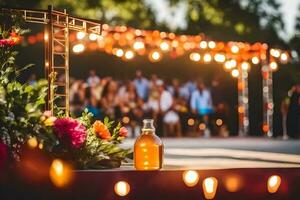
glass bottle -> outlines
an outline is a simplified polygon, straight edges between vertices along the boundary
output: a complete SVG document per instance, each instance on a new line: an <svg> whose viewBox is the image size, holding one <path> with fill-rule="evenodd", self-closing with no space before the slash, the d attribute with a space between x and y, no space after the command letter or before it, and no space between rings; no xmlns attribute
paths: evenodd
<svg viewBox="0 0 300 200"><path fill-rule="evenodd" d="M146 119L144 120L143 121L143 126L141 135L136 139L134 146L134 165L137 170L158 170L162 168L163 156L163 144L161 140L155 133L155 129L153 123L153 119Z"/></svg>

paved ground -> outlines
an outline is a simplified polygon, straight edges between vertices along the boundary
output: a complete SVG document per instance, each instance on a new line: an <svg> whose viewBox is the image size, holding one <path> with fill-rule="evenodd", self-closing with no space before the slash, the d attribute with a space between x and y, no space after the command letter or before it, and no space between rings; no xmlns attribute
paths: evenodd
<svg viewBox="0 0 300 200"><path fill-rule="evenodd" d="M189 168L204 169L211 168L241 168L274 167L300 167L300 140L286 140L263 138L244 138L235 137L231 138L212 138L208 139L200 138L171 138L163 139L165 150L164 168L178 168L176 169ZM123 145L127 147L132 147L134 143L134 139L127 139Z"/></svg>

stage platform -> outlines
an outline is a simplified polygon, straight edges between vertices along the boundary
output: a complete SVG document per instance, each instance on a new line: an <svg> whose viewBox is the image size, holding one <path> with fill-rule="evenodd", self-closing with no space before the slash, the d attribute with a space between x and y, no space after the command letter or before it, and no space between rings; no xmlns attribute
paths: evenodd
<svg viewBox="0 0 300 200"><path fill-rule="evenodd" d="M214 177L217 181L216 193L214 199L240 199L247 200L253 199L257 200L264 199L280 199L284 200L291 199L300 199L300 192L299 188L300 184L300 141L292 140L280 140L264 138L231 138L223 139L213 138L209 139L197 138L180 138L176 139L163 139L165 146L165 161L164 168L159 171L135 171L131 163L122 166L121 168L109 170L77 170L73 171L73 178L70 184L62 188L53 185L49 178L42 180L32 180L27 177L23 177L12 171L1 178L0 190L1 200L24 199L52 199L66 199L119 200L145 200L149 199L154 200L194 200L205 199L203 183L206 178ZM199 176L199 180L194 187L188 187L183 180L183 174L188 170L193 170L197 172ZM125 196L118 196L114 190L115 184L120 181L125 181L130 187L129 193ZM281 181L278 190L274 193L270 193L267 188L268 179L274 175L280 177ZM128 139L124 144L125 147L131 147L134 142L134 139Z"/></svg>

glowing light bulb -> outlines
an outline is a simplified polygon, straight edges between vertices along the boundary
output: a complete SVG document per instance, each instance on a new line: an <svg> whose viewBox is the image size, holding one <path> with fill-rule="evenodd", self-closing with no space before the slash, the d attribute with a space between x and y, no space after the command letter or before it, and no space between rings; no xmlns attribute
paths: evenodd
<svg viewBox="0 0 300 200"><path fill-rule="evenodd" d="M130 60L134 58L134 52L131 50L127 50L124 55L127 60Z"/></svg>
<svg viewBox="0 0 300 200"><path fill-rule="evenodd" d="M199 179L199 175L197 171L191 170L187 170L189 171L185 171L183 174L183 180L185 184L189 187L193 187L198 183Z"/></svg>
<svg viewBox="0 0 300 200"><path fill-rule="evenodd" d="M82 44L78 44L74 45L72 50L73 50L74 53L80 53L84 51L85 50L85 46Z"/></svg>
<svg viewBox="0 0 300 200"><path fill-rule="evenodd" d="M137 41L133 44L133 48L136 50L140 50L145 48L145 46L143 42L141 41Z"/></svg>
<svg viewBox="0 0 300 200"><path fill-rule="evenodd" d="M274 71L278 69L278 64L277 63L273 61L274 62L269 63L271 64L269 65L271 70Z"/></svg>
<svg viewBox="0 0 300 200"><path fill-rule="evenodd" d="M221 119L217 119L216 122L217 127L218 126L222 126L223 124L223 120Z"/></svg>
<svg viewBox="0 0 300 200"><path fill-rule="evenodd" d="M282 62L286 62L288 60L288 56L287 53L282 53L280 56L281 63Z"/></svg>
<svg viewBox="0 0 300 200"><path fill-rule="evenodd" d="M201 41L199 46L200 46L201 49L206 49L208 45L206 41Z"/></svg>
<svg viewBox="0 0 300 200"><path fill-rule="evenodd" d="M211 62L212 58L212 56L211 55L207 53L208 54L205 54L203 58L204 62L209 63L207 62Z"/></svg>
<svg viewBox="0 0 300 200"><path fill-rule="evenodd" d="M246 70L246 71L250 69L250 64L247 62L243 62L241 65L242 70Z"/></svg>
<svg viewBox="0 0 300 200"><path fill-rule="evenodd" d="M231 52L234 53L238 53L239 51L239 47L237 45L233 45L231 48Z"/></svg>
<svg viewBox="0 0 300 200"><path fill-rule="evenodd" d="M117 49L116 52L116 56L118 57L122 57L124 55L124 51L121 49Z"/></svg>
<svg viewBox="0 0 300 200"><path fill-rule="evenodd" d="M191 118L190 119L189 118L187 122L189 126L193 126L195 124L195 120Z"/></svg>
<svg viewBox="0 0 300 200"><path fill-rule="evenodd" d="M216 62L222 63L225 62L226 58L224 54L216 53L218 54L215 54L214 58Z"/></svg>
<svg viewBox="0 0 300 200"><path fill-rule="evenodd" d="M277 192L280 186L281 182L281 180L280 176L276 175L273 175L269 177L267 184L267 188L269 193L273 193Z"/></svg>
<svg viewBox="0 0 300 200"><path fill-rule="evenodd" d="M161 58L162 57L160 52L158 51L153 51L148 55L150 56L149 59L154 62L156 62L160 60Z"/></svg>
<svg viewBox="0 0 300 200"><path fill-rule="evenodd" d="M203 187L204 195L206 199L213 199L215 196L217 188L218 182L216 178L214 177L210 177L206 178L203 182L202 187Z"/></svg>
<svg viewBox="0 0 300 200"><path fill-rule="evenodd" d="M239 71L236 69L234 69L231 71L231 75L236 78L237 77L239 76Z"/></svg>
<svg viewBox="0 0 300 200"><path fill-rule="evenodd" d="M125 181L120 181L116 183L114 187L114 189L115 193L119 196L126 196L130 191L130 185Z"/></svg>
<svg viewBox="0 0 300 200"><path fill-rule="evenodd" d="M94 41L98 39L98 35L93 33L89 34L89 39L92 41Z"/></svg>
<svg viewBox="0 0 300 200"><path fill-rule="evenodd" d="M199 130L204 131L206 128L206 124L204 123L200 123L199 126Z"/></svg>
<svg viewBox="0 0 300 200"><path fill-rule="evenodd" d="M189 57L191 58L189 59L196 62L200 61L201 57L199 53L194 52L192 53L191 53Z"/></svg>
<svg viewBox="0 0 300 200"><path fill-rule="evenodd" d="M160 45L160 49L163 51L168 51L170 47L168 43L166 42L162 42Z"/></svg>
<svg viewBox="0 0 300 200"><path fill-rule="evenodd" d="M47 32L46 31L44 35L44 39L46 42L49 38L49 36Z"/></svg>
<svg viewBox="0 0 300 200"><path fill-rule="evenodd" d="M251 59L251 60L253 64L258 64L259 62L259 58L256 56Z"/></svg>
<svg viewBox="0 0 300 200"><path fill-rule="evenodd" d="M80 40L84 38L86 34L85 32L78 32L76 35L77 39Z"/></svg>
<svg viewBox="0 0 300 200"><path fill-rule="evenodd" d="M214 41L210 41L208 42L208 46L210 49L214 49L216 47L216 43Z"/></svg>
<svg viewBox="0 0 300 200"><path fill-rule="evenodd" d="M279 58L280 56L280 51L277 49L272 49L271 48L270 53L273 57Z"/></svg>

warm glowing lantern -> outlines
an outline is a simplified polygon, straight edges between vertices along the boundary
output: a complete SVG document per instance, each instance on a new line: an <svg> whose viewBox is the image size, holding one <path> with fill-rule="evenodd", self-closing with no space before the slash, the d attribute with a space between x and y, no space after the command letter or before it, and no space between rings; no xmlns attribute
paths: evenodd
<svg viewBox="0 0 300 200"><path fill-rule="evenodd" d="M231 72L232 77L236 77L235 78L239 76L239 71L237 69L233 69Z"/></svg>
<svg viewBox="0 0 300 200"><path fill-rule="evenodd" d="M130 191L130 185L125 181L120 181L116 183L114 187L114 189L115 193L119 196L126 196Z"/></svg>
<svg viewBox="0 0 300 200"><path fill-rule="evenodd" d="M74 45L72 50L73 50L74 53L80 53L84 51L85 47L83 44L77 44L75 45Z"/></svg>
<svg viewBox="0 0 300 200"><path fill-rule="evenodd" d="M231 52L234 53L238 53L239 51L239 47L237 45L233 45L231 48Z"/></svg>
<svg viewBox="0 0 300 200"><path fill-rule="evenodd" d="M38 146L38 142L36 138L37 137L32 137L28 139L27 142L28 146L31 148L36 148Z"/></svg>
<svg viewBox="0 0 300 200"><path fill-rule="evenodd" d="M77 39L80 40L84 38L86 34L85 32L78 32L76 35Z"/></svg>
<svg viewBox="0 0 300 200"><path fill-rule="evenodd" d="M255 65L259 63L260 61L258 57L256 56L254 56L251 60L254 65L255 63Z"/></svg>
<svg viewBox="0 0 300 200"><path fill-rule="evenodd" d="M216 55L215 53L214 59L215 61L221 63L225 62L226 58L224 54L217 53Z"/></svg>
<svg viewBox="0 0 300 200"><path fill-rule="evenodd" d="M204 180L202 185L203 189L204 195L206 199L213 199L215 197L217 189L218 182L216 178L214 177L209 177L205 179Z"/></svg>
<svg viewBox="0 0 300 200"><path fill-rule="evenodd" d="M204 131L206 128L206 124L204 123L200 123L199 125L199 129L202 131Z"/></svg>
<svg viewBox="0 0 300 200"><path fill-rule="evenodd" d="M196 62L200 61L201 57L199 53L194 52L192 53L191 53L189 57L191 58L189 59Z"/></svg>
<svg viewBox="0 0 300 200"><path fill-rule="evenodd" d="M72 167L68 164L59 159L54 159L50 167L49 175L52 182L55 186L60 187L64 187L68 185L73 179L73 174Z"/></svg>
<svg viewBox="0 0 300 200"><path fill-rule="evenodd" d="M190 126L194 126L195 122L195 120L191 118L189 120L188 118L187 124Z"/></svg>
<svg viewBox="0 0 300 200"><path fill-rule="evenodd" d="M211 62L212 58L212 56L208 53L206 53L203 58L203 61L207 63L210 62Z"/></svg>
<svg viewBox="0 0 300 200"><path fill-rule="evenodd" d="M269 177L267 184L267 188L269 193L273 193L277 192L280 186L281 182L281 180L280 176L276 175L273 175Z"/></svg>
<svg viewBox="0 0 300 200"><path fill-rule="evenodd" d="M98 35L93 33L89 34L89 39L92 41L96 41L98 39Z"/></svg>
<svg viewBox="0 0 300 200"><path fill-rule="evenodd" d="M124 55L125 57L125 59L129 60L133 59L135 55L133 51L131 50L127 50Z"/></svg>
<svg viewBox="0 0 300 200"><path fill-rule="evenodd" d="M184 171L183 174L183 180L185 184L189 187L193 187L198 183L199 179L199 175L197 171L191 170L187 170L189 171Z"/></svg>
<svg viewBox="0 0 300 200"><path fill-rule="evenodd" d="M223 124L223 120L221 119L217 119L216 122L217 127L218 126L222 126Z"/></svg>
<svg viewBox="0 0 300 200"><path fill-rule="evenodd" d="M278 64L274 61L272 62L271 62L269 66L271 67L269 68L273 71L276 71L278 68Z"/></svg>

